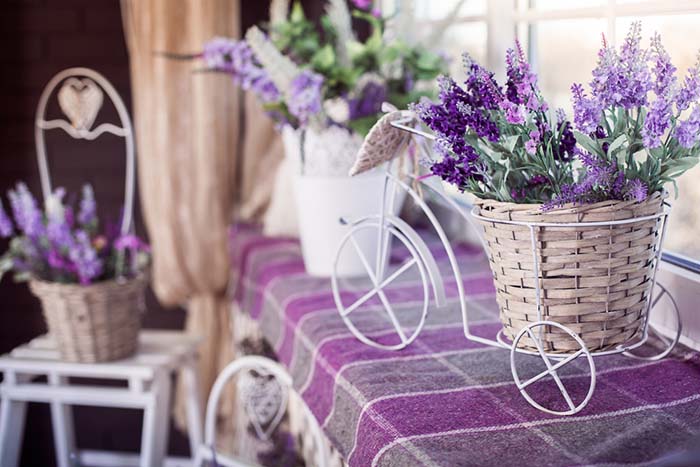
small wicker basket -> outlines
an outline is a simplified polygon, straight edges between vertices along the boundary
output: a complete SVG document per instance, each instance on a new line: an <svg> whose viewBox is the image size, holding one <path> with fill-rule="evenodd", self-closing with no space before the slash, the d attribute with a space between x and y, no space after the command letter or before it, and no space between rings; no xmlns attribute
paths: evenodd
<svg viewBox="0 0 700 467"><path fill-rule="evenodd" d="M147 283L147 275L140 275L134 278L104 281L90 285L66 284L48 282L34 279L30 281L30 289L40 299L50 334L55 340L62 358L67 361L89 363L110 361L128 357L137 351L142 314L145 309L144 294Z"/></svg>
<svg viewBox="0 0 700 467"><path fill-rule="evenodd" d="M524 326L542 319L561 323L580 336L590 351L607 350L634 339L643 329L654 269L654 259L659 238L660 217L637 222L600 226L534 227L536 249L533 256L532 233L529 226L495 222L500 219L536 223L571 223L616 221L661 214L665 194L656 193L641 203L626 201L608 201L587 205L567 205L558 209L543 211L541 205L508 203L477 199L477 214L495 221L480 220L494 280L505 335L512 340ZM552 353L578 351L578 346L566 333L554 327L546 327L542 335L544 350ZM541 314L539 318L536 296L535 256L537 261L540 288ZM532 351L536 347L526 334L518 346Z"/></svg>

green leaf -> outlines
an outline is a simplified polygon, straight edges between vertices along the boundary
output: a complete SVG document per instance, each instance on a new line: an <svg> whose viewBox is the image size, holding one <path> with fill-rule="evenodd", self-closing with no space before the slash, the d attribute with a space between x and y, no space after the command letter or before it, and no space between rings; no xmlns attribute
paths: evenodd
<svg viewBox="0 0 700 467"><path fill-rule="evenodd" d="M587 135L582 133L578 131L573 131L577 142L582 146L589 152L596 154L600 154L600 148L597 143L597 142Z"/></svg>
<svg viewBox="0 0 700 467"><path fill-rule="evenodd" d="M505 138L505 143L504 147L508 152L512 153L514 150L519 140L520 139L518 135L512 135L514 136L509 136Z"/></svg>
<svg viewBox="0 0 700 467"><path fill-rule="evenodd" d="M612 155L611 156L615 154L615 152L622 148L623 144L626 142L627 136L626 134L621 134L611 143L608 149L608 154Z"/></svg>
<svg viewBox="0 0 700 467"><path fill-rule="evenodd" d="M347 122L347 126L357 133L364 137L368 134L370 130L379 119L381 115L372 115L352 120Z"/></svg>
<svg viewBox="0 0 700 467"><path fill-rule="evenodd" d="M311 63L313 68L319 71L326 71L333 67L336 59L334 50L330 44L326 44L325 46L320 49L313 55Z"/></svg>
<svg viewBox="0 0 700 467"><path fill-rule="evenodd" d="M301 2L296 0L293 5L292 10L290 16L290 22L300 22L306 19Z"/></svg>
<svg viewBox="0 0 700 467"><path fill-rule="evenodd" d="M439 69L442 63L442 58L436 54L425 51L419 54L417 60L415 61L416 67L424 71L431 71Z"/></svg>

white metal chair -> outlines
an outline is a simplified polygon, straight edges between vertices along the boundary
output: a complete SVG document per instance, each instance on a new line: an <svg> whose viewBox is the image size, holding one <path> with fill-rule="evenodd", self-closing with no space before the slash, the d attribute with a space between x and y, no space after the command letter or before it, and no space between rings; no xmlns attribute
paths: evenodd
<svg viewBox="0 0 700 467"><path fill-rule="evenodd" d="M195 460L195 467L210 465L228 467L249 467L257 465L242 459L221 454L216 451L216 433L217 409L223 392L227 385L236 378L237 395L242 401L243 407L259 439L267 440L279 425L287 410L291 399L299 398L297 405L303 407L303 416L313 441L313 457L311 465L318 467L328 467L328 461L324 446L321 429L313 415L293 389L291 376L280 364L268 358L259 356L244 356L233 361L219 374L211 390L207 404L204 431L204 442L199 446Z"/></svg>
<svg viewBox="0 0 700 467"><path fill-rule="evenodd" d="M186 400L189 438L193 458L201 440L202 425L196 360L199 340L182 332L142 331L138 353L130 358L114 362L92 364L62 362L50 336L41 336L0 358L0 370L4 378L0 386L0 466L17 466L24 427L27 402L44 402L50 405L57 464L61 467L69 467L77 464L150 467L163 465L166 456L171 392L171 375L180 369L187 389ZM124 138L126 158L125 195L124 212L121 224L121 234L127 234L132 230L135 168L132 124L122 99L108 80L96 71L85 68L71 68L60 72L51 79L40 96L35 121L35 140L43 197L47 198L52 191L44 131L60 128L71 137L80 140L93 140L106 133ZM98 451L79 451L76 446L71 405L130 408L144 410L141 450L138 456L122 453ZM117 111L120 124L103 123L93 127L102 106L105 93ZM116 388L101 386L71 385L68 378L83 377L126 382L126 387ZM46 119L47 105L54 94L67 119ZM46 383L36 382L35 377L46 375Z"/></svg>

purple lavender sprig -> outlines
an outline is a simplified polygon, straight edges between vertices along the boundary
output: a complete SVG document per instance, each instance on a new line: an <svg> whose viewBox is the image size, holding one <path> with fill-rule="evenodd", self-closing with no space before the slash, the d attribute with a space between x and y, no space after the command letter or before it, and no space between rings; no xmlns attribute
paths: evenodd
<svg viewBox="0 0 700 467"><path fill-rule="evenodd" d="M235 83L240 85L243 90L252 90L265 103L274 102L280 100L281 94L264 69L256 60L253 52L249 45L244 40L236 40L220 37L216 37L205 44L201 56L209 69L224 72L230 75Z"/></svg>
<svg viewBox="0 0 700 467"><path fill-rule="evenodd" d="M40 210L35 199L24 184L20 183L9 194L14 224L0 202L0 236L10 238L10 248L0 258L0 276L9 271L14 271L16 280L26 280L32 278L65 283L79 283L85 285L98 281L114 278L117 272L116 267L119 252L126 248L130 250L133 265L127 274L128 278L146 268L147 258L142 257L149 251L143 243L134 244L136 237L116 240L97 232L96 204L91 189L84 189L78 223L74 223L72 207L64 203L65 191L58 187L46 200L44 213Z"/></svg>
<svg viewBox="0 0 700 467"><path fill-rule="evenodd" d="M312 116L319 114L322 108L322 89L324 80L322 76L309 70L304 70L293 79L290 87L287 105L291 114L298 118L301 125L305 126L309 121Z"/></svg>
<svg viewBox="0 0 700 467"><path fill-rule="evenodd" d="M6 212L2 203L0 200L0 238L8 238L12 236L14 232L14 225L12 221Z"/></svg>
<svg viewBox="0 0 700 467"><path fill-rule="evenodd" d="M42 214L35 199L29 191L25 183L18 183L15 190L10 190L8 194L13 215L17 228L25 235L30 238L35 240L45 233L45 228L42 221Z"/></svg>
<svg viewBox="0 0 700 467"><path fill-rule="evenodd" d="M436 103L424 100L412 107L419 117L437 136L435 151L441 157L431 165L431 172L464 191L469 191L478 195L503 201L531 202L543 197L547 199L559 190L560 185L572 182L570 165L573 159L576 142L571 124L562 112L550 113L537 84L537 78L526 61L521 47L517 42L515 48L506 53L506 84L502 87L496 81L492 73L482 67L467 55L463 58L466 76L463 87L448 77L439 77L439 99Z"/></svg>
<svg viewBox="0 0 700 467"><path fill-rule="evenodd" d="M574 121L579 132L576 136L578 143L610 167L615 167L618 190L598 188L596 200L601 193L611 199L642 199L642 193L649 194L663 189L665 183L672 181L698 162L700 154L698 134L700 130L700 60L689 70L681 85L676 75L676 69L658 34L653 35L648 49L643 48L641 42L641 23L634 22L618 52L604 40L590 86L590 98L579 83L572 86ZM582 200L591 194L585 188L587 182L585 178L565 194L570 198Z"/></svg>

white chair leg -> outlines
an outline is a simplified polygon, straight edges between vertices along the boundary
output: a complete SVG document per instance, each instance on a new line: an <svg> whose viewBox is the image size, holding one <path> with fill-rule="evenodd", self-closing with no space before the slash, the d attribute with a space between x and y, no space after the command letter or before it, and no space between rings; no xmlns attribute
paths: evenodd
<svg viewBox="0 0 700 467"><path fill-rule="evenodd" d="M201 402L196 363L193 359L188 359L182 370L182 376L184 379L184 385L186 389L186 409L188 425L188 435L191 453L191 457L194 459L199 448L203 440L203 423Z"/></svg>
<svg viewBox="0 0 700 467"><path fill-rule="evenodd" d="M140 464L141 467L159 467L163 465L167 448L169 431L171 382L169 374L159 372L153 380L151 392L152 397L144 411Z"/></svg>
<svg viewBox="0 0 700 467"><path fill-rule="evenodd" d="M76 452L72 406L53 400L50 404L52 425L55 449L57 462L59 467L72 467L74 464L74 458ZM56 387L60 387L67 383L67 378L53 374L49 374L48 380L50 385Z"/></svg>
<svg viewBox="0 0 700 467"><path fill-rule="evenodd" d="M16 467L18 463L23 436L27 403L23 401L15 401L11 400L7 397L3 396L0 402L0 465L4 467Z"/></svg>

